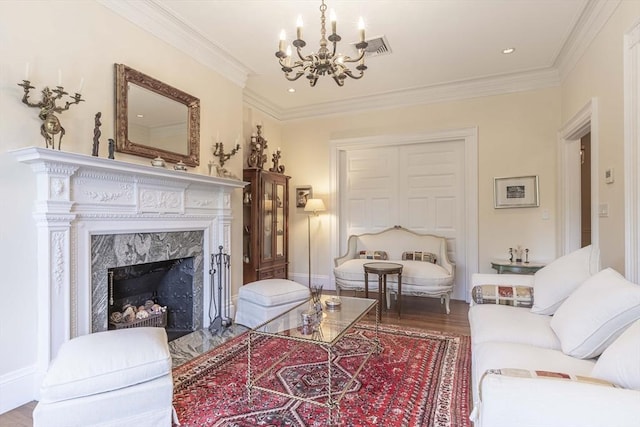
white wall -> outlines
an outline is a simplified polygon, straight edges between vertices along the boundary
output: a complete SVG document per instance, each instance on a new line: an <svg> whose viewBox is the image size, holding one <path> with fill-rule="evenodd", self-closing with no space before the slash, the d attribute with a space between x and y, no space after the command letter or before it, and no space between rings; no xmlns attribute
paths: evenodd
<svg viewBox="0 0 640 427"><path fill-rule="evenodd" d="M555 258L556 200L556 168L555 153L556 135L560 125L560 88L541 90L453 102L307 120L283 124L282 135L284 152L296 161L287 165L292 178L291 187L308 184L313 185L314 197L324 198L328 211L318 219L312 271L332 286L333 277L329 226L333 208L330 204L330 139L437 131L478 126L479 166L478 186L479 202L479 269L483 272L495 272L490 267L490 258L507 258L508 248L521 245L530 249L531 260L549 261ZM540 208L493 209L493 177L529 175L540 175ZM307 233L306 215L291 204L290 243L290 274L294 277L307 277ZM542 219L545 211L549 213L549 220Z"/></svg>
<svg viewBox="0 0 640 427"><path fill-rule="evenodd" d="M609 217L599 219L601 257L602 267L610 266L623 274L625 270L624 249L624 136L623 61L623 34L640 18L640 1L622 1L613 15L594 40L585 54L567 76L562 85L562 119L563 123L569 120L593 97L598 99L599 149L598 180L592 184L599 186L599 204L609 204ZM615 172L615 183L606 185L604 177L605 169L613 168Z"/></svg>
<svg viewBox="0 0 640 427"><path fill-rule="evenodd" d="M33 387L29 382L35 361L36 312L35 223L31 215L35 198L35 179L28 166L17 163L7 150L29 146L44 146L37 110L21 103L22 88L17 85L25 76L25 64L29 62L32 85L38 89L31 99L38 102L41 87L56 85L60 68L65 88L75 92L84 76L83 96L87 100L58 116L67 131L62 143L62 150L91 155L95 112L102 112L100 157L107 157L107 138L114 138L114 63L122 63L200 98L201 104L201 165L190 173L208 174L207 162L212 159L211 145L216 134L230 147L239 136L242 142L243 113L241 88L95 2L83 1L0 1L0 198L4 206L0 223L0 368L0 413L33 398ZM233 285L236 290L240 286L242 273L241 256L236 256L232 262ZM241 176L242 158L236 155L226 166L237 175ZM148 165L149 159L117 154L116 159ZM234 233L231 248L241 252L241 233ZM232 201L234 211L241 212L241 192L237 191ZM240 228L241 220L240 216L234 220L233 229Z"/></svg>

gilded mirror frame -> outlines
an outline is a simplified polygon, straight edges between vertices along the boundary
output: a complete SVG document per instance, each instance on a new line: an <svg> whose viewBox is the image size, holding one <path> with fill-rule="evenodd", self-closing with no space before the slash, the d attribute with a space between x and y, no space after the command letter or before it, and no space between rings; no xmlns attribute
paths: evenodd
<svg viewBox="0 0 640 427"><path fill-rule="evenodd" d="M199 99L123 64L115 64L115 102L116 152L136 155L149 158L161 157L168 162L177 163L181 161L188 166L195 167L199 165L200 140L200 103ZM128 88L129 82L185 105L188 110L188 139L184 142L188 145L187 155L137 143L129 140L128 131Z"/></svg>

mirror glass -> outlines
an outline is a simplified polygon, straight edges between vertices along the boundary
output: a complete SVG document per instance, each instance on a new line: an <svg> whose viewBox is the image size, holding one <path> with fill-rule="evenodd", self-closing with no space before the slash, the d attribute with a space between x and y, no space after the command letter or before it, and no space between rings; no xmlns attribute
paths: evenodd
<svg viewBox="0 0 640 427"><path fill-rule="evenodd" d="M122 64L115 64L116 86L116 151L152 158L160 156L167 161L175 163L181 161L189 166L197 166L199 162L199 99L170 86Z"/></svg>

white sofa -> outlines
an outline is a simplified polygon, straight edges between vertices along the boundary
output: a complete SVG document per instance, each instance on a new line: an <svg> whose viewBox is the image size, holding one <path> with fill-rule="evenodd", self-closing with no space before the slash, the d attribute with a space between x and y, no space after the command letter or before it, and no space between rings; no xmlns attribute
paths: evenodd
<svg viewBox="0 0 640 427"><path fill-rule="evenodd" d="M358 235L351 235L348 240L346 253L334 260L334 273L338 295L344 290L364 291L364 264L375 261L385 261L403 264L401 295L408 295L428 297L439 297L445 304L447 315L449 311L449 302L454 283L455 265L449 260L446 239L438 236L416 233L400 226L396 226L377 233L369 233ZM397 294L397 276L392 275L388 277L387 288L389 292ZM410 253L409 258L420 258L423 254L425 260L433 255L436 263L409 259L403 259L403 253ZM369 280L369 290L377 291L378 285L377 280ZM387 294L387 305L389 299Z"/></svg>
<svg viewBox="0 0 640 427"><path fill-rule="evenodd" d="M623 427L640 426L640 286L629 282L611 268L598 271L599 257L597 251L587 247L559 259L531 276L518 275L476 274L472 277L472 301L469 312L472 346L472 380L474 407L471 417L475 427L529 426L560 427L581 426ZM528 300L525 287L533 288L531 308L526 308Z"/></svg>

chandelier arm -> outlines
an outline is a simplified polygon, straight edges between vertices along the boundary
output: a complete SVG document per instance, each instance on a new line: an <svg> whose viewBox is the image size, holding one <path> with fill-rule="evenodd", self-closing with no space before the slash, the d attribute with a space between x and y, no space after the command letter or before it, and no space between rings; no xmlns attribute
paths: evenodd
<svg viewBox="0 0 640 427"><path fill-rule="evenodd" d="M295 76L290 78L289 73L285 73L285 78L290 81L295 81L305 74L303 71L297 71Z"/></svg>
<svg viewBox="0 0 640 427"><path fill-rule="evenodd" d="M313 61L314 59L312 55L304 56L302 54L301 48L297 46L296 51L301 61L308 62Z"/></svg>
<svg viewBox="0 0 640 427"><path fill-rule="evenodd" d="M350 70L346 70L344 73L344 74L353 79L360 79L362 78L364 74L363 71L360 71L360 74L357 76L353 75L353 74Z"/></svg>
<svg viewBox="0 0 640 427"><path fill-rule="evenodd" d="M358 62L364 58L366 52L363 49L360 54L357 58L352 58L348 56L344 56L343 58L343 62L348 62L353 63Z"/></svg>

